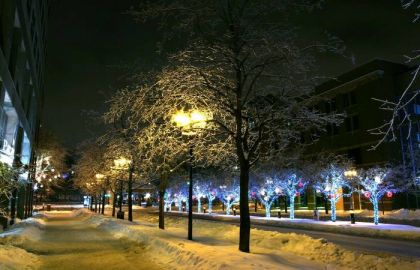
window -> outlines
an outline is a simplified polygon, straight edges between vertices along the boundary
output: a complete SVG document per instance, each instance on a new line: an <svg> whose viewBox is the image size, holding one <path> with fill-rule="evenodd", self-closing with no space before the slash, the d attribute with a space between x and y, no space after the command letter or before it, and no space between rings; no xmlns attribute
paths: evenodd
<svg viewBox="0 0 420 270"><path fill-rule="evenodd" d="M420 115L420 104L414 104L414 114L419 115Z"/></svg>
<svg viewBox="0 0 420 270"><path fill-rule="evenodd" d="M328 124L326 128L327 132L328 135L333 136L339 134L339 129L337 125L335 124Z"/></svg>
<svg viewBox="0 0 420 270"><path fill-rule="evenodd" d="M352 132L359 129L359 116L357 115L352 115L354 116L350 116L345 119L345 124L347 133L348 132Z"/></svg>
<svg viewBox="0 0 420 270"><path fill-rule="evenodd" d="M329 100L329 101L325 103L325 109L326 113L328 113L336 111L336 99L333 99Z"/></svg>
<svg viewBox="0 0 420 270"><path fill-rule="evenodd" d="M356 95L354 91L351 92L343 94L343 103L344 107L348 107L357 104L357 102Z"/></svg>

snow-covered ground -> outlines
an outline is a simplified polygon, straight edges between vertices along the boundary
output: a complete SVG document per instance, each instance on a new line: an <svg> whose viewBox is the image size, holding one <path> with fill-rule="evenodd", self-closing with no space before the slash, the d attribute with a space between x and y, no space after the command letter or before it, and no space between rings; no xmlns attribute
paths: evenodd
<svg viewBox="0 0 420 270"><path fill-rule="evenodd" d="M381 224L376 225L370 222L357 222L351 225L350 221L316 221L312 219L304 219L296 218L292 220L288 218L281 218L273 217L269 218L256 216L252 216L251 219L252 223L258 225L268 225L282 227L329 232L371 237L376 237L403 240L416 240L420 241L420 227L410 226L411 225L391 224ZM234 221L239 222L239 216L216 214L202 214L194 213L194 217L212 220ZM181 215L185 216L188 214L181 212L171 212L170 215Z"/></svg>
<svg viewBox="0 0 420 270"><path fill-rule="evenodd" d="M293 233L289 234L252 229L251 254L242 253L237 251L237 247L239 231L237 226L217 223L209 221L194 220L194 242L186 240L186 220L180 219L167 219L167 229L164 231L156 229L157 217L145 215L134 225L126 221L119 221L114 219L93 215L88 221L118 237L129 237L146 244L160 260L164 260L175 269L327 269L420 269L420 261L415 262L391 256L382 256L368 255L343 249L322 239L314 239L310 237Z"/></svg>
<svg viewBox="0 0 420 270"><path fill-rule="evenodd" d="M86 227L86 235L82 238L87 238L94 232L104 232L101 237L108 235L124 243L130 249L134 250L140 245L145 248L141 250L152 260L169 269L342 269L420 269L420 261L386 255L369 255L347 250L321 239L314 239L308 236L291 233L283 233L252 229L251 253L242 253L237 250L238 236L238 226L202 220L194 220L194 241L186 241L186 220L179 218L167 218L166 230L160 230L156 227L157 217L153 215L143 215L141 220L132 223L91 213L86 209L80 209L72 212L60 211L47 212L37 217L23 221L8 231L0 235L0 269L41 269L42 258L24 250L26 241L31 241L33 245L42 245L45 240L44 234L49 230L47 217L53 218L66 216L72 218L67 222L78 222ZM66 241L54 243L55 237L48 237L48 245L55 245L55 249L61 249L59 245L67 245ZM98 256L87 256L92 260L90 269L95 269L94 264L98 261ZM72 245L77 245L77 241L73 239ZM105 256L114 256L109 251ZM61 269L69 269L63 264ZM101 261L107 258L99 258Z"/></svg>

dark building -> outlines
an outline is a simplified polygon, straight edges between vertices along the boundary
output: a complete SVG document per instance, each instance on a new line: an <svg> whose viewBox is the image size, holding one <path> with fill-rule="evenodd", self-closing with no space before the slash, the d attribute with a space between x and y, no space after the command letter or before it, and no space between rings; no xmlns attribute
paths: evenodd
<svg viewBox="0 0 420 270"><path fill-rule="evenodd" d="M385 123L391 118L391 113L379 109L381 102L376 101L372 98L392 101L396 101L407 87L412 77L413 68L406 65L394 63L382 60L374 60L322 84L316 90L321 101L317 106L320 111L327 113L346 113L344 121L341 126L328 125L324 134L316 134L318 141L309 148L309 153L331 152L346 155L353 160L356 168L363 168L391 163L396 164L404 163L408 167L413 168L413 179L418 173L417 168L416 153L420 148L420 122L417 118L420 113L420 103L412 102L407 109L411 112L412 124L411 136L408 136L408 123L396 131L397 138L394 142L385 141L375 150L371 150L382 137L373 135L368 131ZM413 184L413 189L405 194L405 203L394 202L399 198L393 200L387 199L383 207L387 208L396 207L418 207L418 190ZM371 208L370 203L358 195L351 198L345 198L338 207L346 210L350 209ZM313 208L315 203L313 192L309 192L307 207ZM419 84L417 79L417 87L412 89L418 89ZM413 201L410 206L409 200Z"/></svg>
<svg viewBox="0 0 420 270"><path fill-rule="evenodd" d="M33 160L40 120L40 113L43 99L44 81L44 70L46 47L46 22L48 13L48 2L44 0L33 1L29 0L0 0L0 161L11 166L30 165ZM29 170L25 173L20 174L19 180L26 184L14 192L13 197L9 202L9 212L12 219L16 216L22 218L30 215L32 190Z"/></svg>

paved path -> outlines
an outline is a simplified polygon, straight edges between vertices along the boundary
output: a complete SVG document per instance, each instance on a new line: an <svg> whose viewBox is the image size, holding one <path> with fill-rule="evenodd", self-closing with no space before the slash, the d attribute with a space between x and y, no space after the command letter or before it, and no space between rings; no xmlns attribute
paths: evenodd
<svg viewBox="0 0 420 270"><path fill-rule="evenodd" d="M53 269L60 270L71 270L122 269L126 270L134 269L138 270L145 269L151 270L156 269L166 269L148 260L143 246L123 239L115 239L109 234L85 223L82 218L67 217L62 214L48 218L45 231L42 236L39 242L28 243L25 247L28 251L39 255L43 264L40 269L45 270Z"/></svg>

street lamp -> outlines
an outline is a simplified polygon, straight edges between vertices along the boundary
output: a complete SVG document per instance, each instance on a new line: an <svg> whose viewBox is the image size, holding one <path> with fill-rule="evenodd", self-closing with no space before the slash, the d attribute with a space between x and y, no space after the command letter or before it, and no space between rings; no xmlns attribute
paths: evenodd
<svg viewBox="0 0 420 270"><path fill-rule="evenodd" d="M124 157L120 157L119 159L114 160L114 169L118 170L122 170L127 169L127 168L131 163L132 162ZM120 191L119 198L118 202L119 210L117 213L117 218L120 219L124 219L124 212L122 211L123 193L123 182L124 181L120 180Z"/></svg>
<svg viewBox="0 0 420 270"><path fill-rule="evenodd" d="M206 124L210 117L204 113L197 110L193 110L189 112L179 111L172 116L172 121L177 127L181 128L182 134L186 136L193 136L197 134L197 130L205 128ZM189 147L189 181L188 212L188 240L192 240L192 224L193 190L193 146L190 142Z"/></svg>
<svg viewBox="0 0 420 270"><path fill-rule="evenodd" d="M344 176L349 179L354 179L358 175L356 170L355 169L351 169L344 172ZM360 192L358 192L358 196L359 210L361 210L361 199ZM351 221L353 225L355 222L354 214L355 213L351 212ZM354 197L353 195L351 196L352 200L351 199L352 206L352 212L354 209Z"/></svg>

